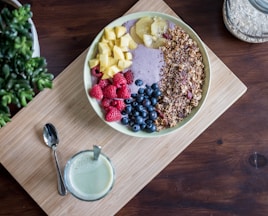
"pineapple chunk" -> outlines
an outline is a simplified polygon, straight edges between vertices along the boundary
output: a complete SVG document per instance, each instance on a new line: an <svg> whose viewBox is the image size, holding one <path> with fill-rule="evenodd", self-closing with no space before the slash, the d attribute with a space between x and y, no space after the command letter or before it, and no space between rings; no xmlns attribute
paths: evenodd
<svg viewBox="0 0 268 216"><path fill-rule="evenodd" d="M125 59L128 60L132 60L133 56L132 58L132 53L128 52L126 52L125 55Z"/></svg>
<svg viewBox="0 0 268 216"><path fill-rule="evenodd" d="M116 35L113 28L106 27L104 30L104 34L106 39L109 40L115 40L116 39Z"/></svg>
<svg viewBox="0 0 268 216"><path fill-rule="evenodd" d="M115 29L115 33L117 38L121 38L126 32L127 30L125 26L116 26Z"/></svg>
<svg viewBox="0 0 268 216"><path fill-rule="evenodd" d="M109 40L108 43L108 45L112 51L114 44L115 46L115 41L113 40Z"/></svg>
<svg viewBox="0 0 268 216"><path fill-rule="evenodd" d="M110 41L108 40L103 36L102 35L100 42L107 43Z"/></svg>
<svg viewBox="0 0 268 216"><path fill-rule="evenodd" d="M129 38L129 46L128 44L129 49L131 49L132 50L137 48L137 44L133 39L129 33L126 33L124 36L128 38Z"/></svg>
<svg viewBox="0 0 268 216"><path fill-rule="evenodd" d="M100 54L107 53L109 57L110 55L111 57L112 52L110 48L107 43L101 42L99 42L98 45L98 49Z"/></svg>
<svg viewBox="0 0 268 216"><path fill-rule="evenodd" d="M100 63L100 67L106 67L110 64L108 63L109 61L109 57L107 53L103 53L102 55L101 53L99 59Z"/></svg>
<svg viewBox="0 0 268 216"><path fill-rule="evenodd" d="M113 48L113 55L115 59L120 59L124 60L124 54L121 48L115 45Z"/></svg>
<svg viewBox="0 0 268 216"><path fill-rule="evenodd" d="M127 34L123 36L120 38L120 47L128 47L129 45L130 38Z"/></svg>
<svg viewBox="0 0 268 216"><path fill-rule="evenodd" d="M104 71L109 65L109 58L107 54L108 53L103 53L105 54L100 54L99 60L100 62L100 71Z"/></svg>
<svg viewBox="0 0 268 216"><path fill-rule="evenodd" d="M123 70L124 69L125 69L131 66L132 65L132 61L128 60L121 60L121 58L118 62L118 67Z"/></svg>
<svg viewBox="0 0 268 216"><path fill-rule="evenodd" d="M117 73L131 66L132 62L132 53L128 50L137 48L137 43L133 40L132 36L128 33L125 26L117 26L113 28L106 27L104 30L104 33L100 40L98 44L98 52L95 58L90 60L88 64L90 67L94 67L100 64L100 70L103 74L102 79L108 79L113 77Z"/></svg>
<svg viewBox="0 0 268 216"><path fill-rule="evenodd" d="M118 61L118 60L112 57L108 57L108 66L117 65Z"/></svg>
<svg viewBox="0 0 268 216"><path fill-rule="evenodd" d="M95 58L96 59L91 59L89 60L89 64L90 68L96 67L100 62L99 59Z"/></svg>
<svg viewBox="0 0 268 216"><path fill-rule="evenodd" d="M116 65L112 65L112 66L106 68L103 73L102 79L106 79L111 78L117 73L121 71Z"/></svg>

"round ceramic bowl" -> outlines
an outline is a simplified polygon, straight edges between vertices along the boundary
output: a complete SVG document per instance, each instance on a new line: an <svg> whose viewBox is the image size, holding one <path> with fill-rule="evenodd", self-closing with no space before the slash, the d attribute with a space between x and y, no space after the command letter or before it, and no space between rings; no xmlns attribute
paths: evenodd
<svg viewBox="0 0 268 216"><path fill-rule="evenodd" d="M32 19L29 19L29 21L32 27L31 26L31 30L33 38L33 57L39 57L40 55L40 49L38 37L36 29ZM16 0L0 0L1 1L6 3L16 8L20 7L21 6L23 5L18 1Z"/></svg>
<svg viewBox="0 0 268 216"><path fill-rule="evenodd" d="M113 27L121 25L131 20L135 20L147 16L156 17L160 17L175 24L179 26L188 33L193 40L196 41L200 49L203 58L203 62L205 66L204 73L205 71L205 81L203 87L202 99L199 101L199 105L192 110L191 113L174 127L162 130L158 132L149 133L144 131L134 132L124 125L119 122L109 122L105 121L104 117L104 113L98 101L94 98L89 95L89 90L93 85L92 79L89 66L88 61L96 56L97 50L97 46L103 34L104 30L101 31L96 37L89 48L88 52L85 59L84 66L84 72L83 76L84 82L84 86L89 103L90 103L98 116L107 124L111 127L120 132L126 134L130 136L147 138L152 137L157 137L169 134L181 129L195 117L204 104L208 94L210 83L210 64L208 55L205 47L202 41L195 31L181 20L175 17L165 14L157 12L138 12L132 14L126 15L117 19L110 23L107 27Z"/></svg>

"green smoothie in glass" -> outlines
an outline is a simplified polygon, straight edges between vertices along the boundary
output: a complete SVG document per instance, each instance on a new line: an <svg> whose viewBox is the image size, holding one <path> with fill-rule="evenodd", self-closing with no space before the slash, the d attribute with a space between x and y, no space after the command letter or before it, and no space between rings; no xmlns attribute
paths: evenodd
<svg viewBox="0 0 268 216"><path fill-rule="evenodd" d="M81 200L88 201L93 201L98 200L104 197L112 188L114 183L115 175L113 167L108 157L101 153L99 156L98 160L94 160L92 150L85 150L87 151L82 151L73 156L66 164L64 174L65 182L67 189L72 195Z"/></svg>

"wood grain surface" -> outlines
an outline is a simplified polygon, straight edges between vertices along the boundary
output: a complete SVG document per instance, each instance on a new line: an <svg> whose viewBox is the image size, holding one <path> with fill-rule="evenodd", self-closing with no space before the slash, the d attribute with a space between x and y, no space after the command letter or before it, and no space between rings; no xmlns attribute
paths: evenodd
<svg viewBox="0 0 268 216"><path fill-rule="evenodd" d="M248 158L256 150L267 157L267 112L267 74L263 73L268 63L265 57L267 44L256 45L246 44L232 37L225 29L221 21L221 2L203 2L195 1L179 2L167 1L168 5L199 33L203 40L248 87L247 93L192 143L183 153L176 157L177 152L173 152L173 148L166 148L167 153L175 157L173 161L124 207L116 215L164 215L253 215L267 215L267 167L256 169L249 165ZM35 1L32 5L34 13L40 14L35 21L40 36L41 51L52 64L49 69L54 73L58 74L89 46L90 42L101 28L115 18L121 15L137 2L117 1L116 7L113 1L90 2L52 1L41 2ZM38 150L39 159L30 153L13 150L14 142L20 142L26 146L28 139L20 140L15 137L7 142L1 139L1 152L5 152L4 157L1 153L1 159L12 158L12 162L8 164L2 162L6 167L18 170L14 177L29 190L34 189L34 196L37 200L45 194L52 194L41 205L46 206L56 195L55 186L46 188L48 191L40 190L38 183L46 184L48 179L53 184L55 180L55 174L52 169L49 173L41 173L54 165L46 159L50 156L48 149L40 145ZM45 214L15 181L2 166L1 171L1 215L38 215ZM28 124L28 118L32 118L34 123L39 120L40 125L35 125L35 135L31 137L40 144L40 128L44 120L49 120L48 116L53 117L60 129L64 118L70 119L74 122L78 121L96 132L100 130L112 130L90 115L88 120L96 120L97 124L91 127L82 115L75 112L66 112L63 117L61 112L42 109L35 110L28 116L23 116L24 112L18 113L13 119L24 118ZM0 133L10 138L10 133L20 134L30 130L27 125L22 123ZM63 89L55 88L58 93L68 89L68 85L76 84L80 92L79 84L74 81L69 83L57 81L73 68L67 68L54 82ZM65 139L69 132L75 133L80 127L60 132L62 148L68 143L75 143L74 138ZM20 163L24 157L33 159L32 166L19 168ZM88 107L84 102L73 98L77 93L69 95L80 106L83 114ZM58 201L52 205L60 204L66 215L73 210L63 205L65 201ZM74 104L58 105L68 110L75 111ZM105 132L104 136L91 141L104 141L111 139ZM108 152L114 155L116 148L106 144ZM134 195L136 189L129 189L127 183L123 188ZM68 145L68 150L75 152L79 147ZM24 173L30 171L38 175L25 177ZM93 8L101 8L105 15L97 13ZM52 95L44 92L34 100L34 104L43 95ZM90 26L90 22L95 24L88 31L83 28ZM65 152L61 154L63 161L68 157ZM39 169L33 164L41 164L45 168ZM161 160L156 167L165 167ZM155 146L163 145L160 141L156 140ZM136 151L137 143L133 143L132 149ZM118 194L117 200L121 200L123 194ZM112 202L111 209L119 204ZM59 97L61 102L65 101L65 97ZM152 154L158 152L156 147ZM77 140L84 140L79 136ZM151 175L141 173L137 175ZM44 180L39 176L46 176ZM79 9L80 15L76 16ZM33 178L39 181L33 182Z"/></svg>

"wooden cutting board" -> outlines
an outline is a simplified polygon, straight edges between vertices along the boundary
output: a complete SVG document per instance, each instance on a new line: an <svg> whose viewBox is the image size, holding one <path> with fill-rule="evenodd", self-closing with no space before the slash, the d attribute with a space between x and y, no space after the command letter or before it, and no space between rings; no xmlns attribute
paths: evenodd
<svg viewBox="0 0 268 216"><path fill-rule="evenodd" d="M29 105L12 118L12 122L0 130L0 137L1 149L0 158L3 165L48 215L95 215L113 215L131 199L178 155L212 123L246 91L246 87L223 63L208 47L212 70L211 79L211 88L203 108L191 122L182 129L175 133L163 137L146 139L130 137L119 133L105 124L94 112L86 98L83 82L83 66L87 49L54 80L54 90L46 90L37 95ZM57 194L56 174L52 157L51 150L43 143L42 132L43 125L48 122L52 122L58 129L60 140L60 144L58 148L62 167L71 156L79 151L92 148L93 144L102 145L104 153L110 157L114 165L116 174L116 182L110 194L100 201L92 202L86 202L80 201L69 195L62 197ZM165 12L177 16L162 0L139 0L127 13L147 10Z"/></svg>

